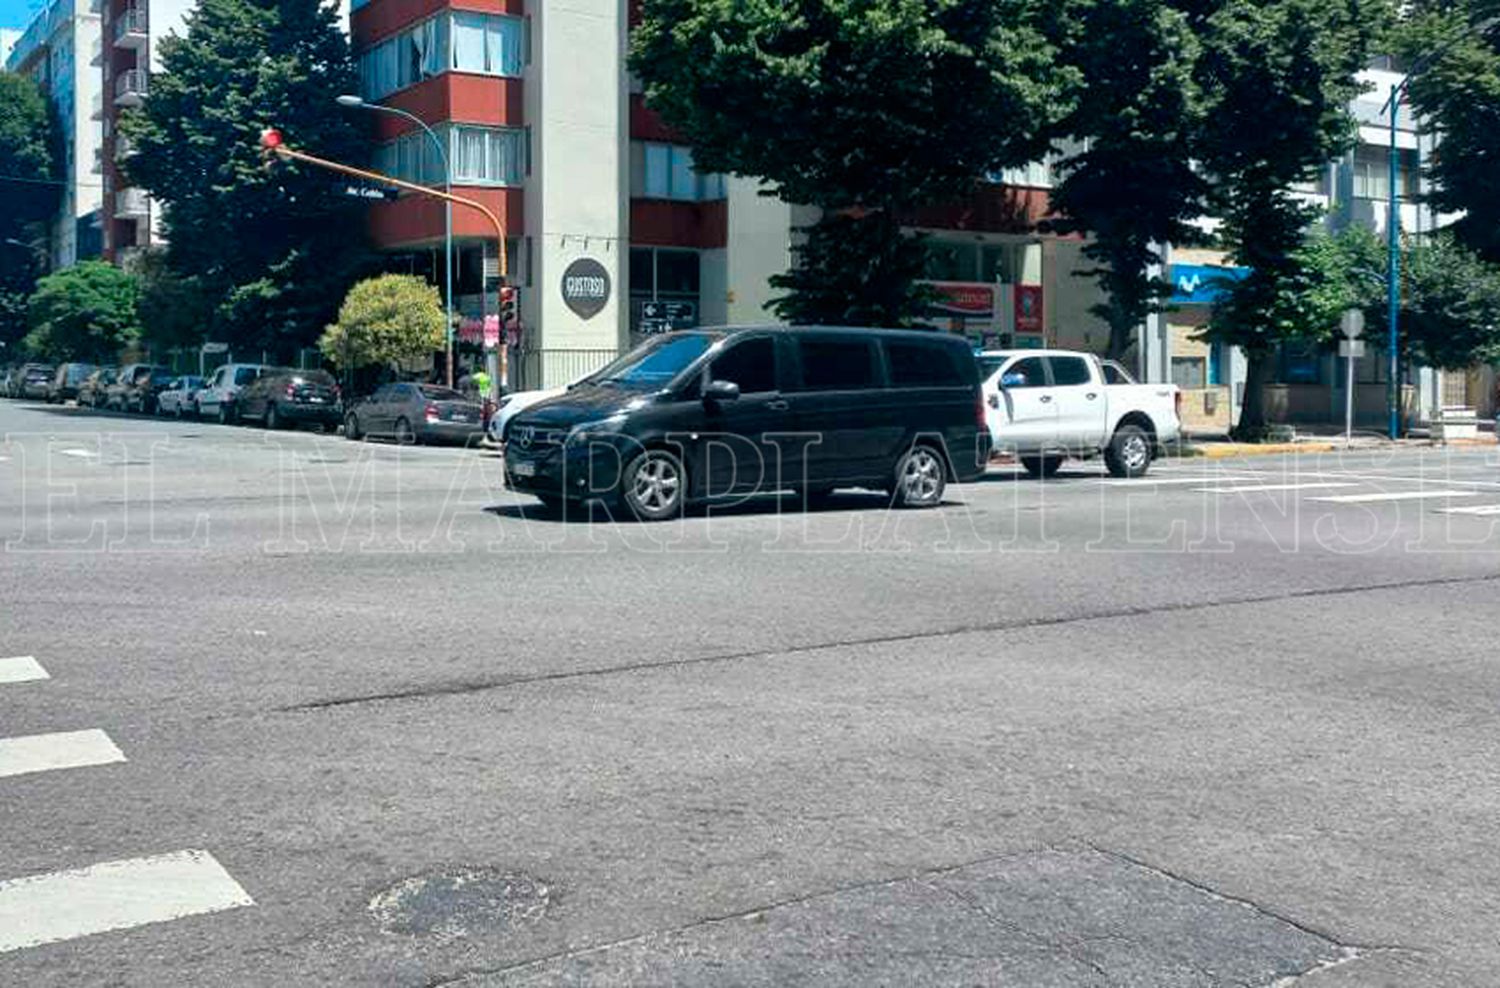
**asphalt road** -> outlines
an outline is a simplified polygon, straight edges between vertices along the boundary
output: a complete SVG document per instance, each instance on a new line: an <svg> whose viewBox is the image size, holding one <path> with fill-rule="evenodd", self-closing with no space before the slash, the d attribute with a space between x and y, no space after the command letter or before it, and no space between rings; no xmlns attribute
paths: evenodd
<svg viewBox="0 0 1500 988"><path fill-rule="evenodd" d="M108 416L14 401L0 405L0 985L894 984L1423 986L1500 984L1500 745L1496 599L1500 584L1500 452L1496 448L1161 462L1147 481L1117 484L1086 462L1043 484L1000 468L930 512L888 513L877 497L849 493L812 515L772 498L654 526L554 517L503 490L493 453L348 443L337 437Z"/></svg>

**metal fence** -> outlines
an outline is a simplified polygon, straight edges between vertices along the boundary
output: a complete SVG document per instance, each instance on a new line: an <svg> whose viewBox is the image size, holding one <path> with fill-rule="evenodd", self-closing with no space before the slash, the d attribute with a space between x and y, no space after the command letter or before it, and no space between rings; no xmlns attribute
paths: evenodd
<svg viewBox="0 0 1500 988"><path fill-rule="evenodd" d="M514 390L530 390L561 386L597 370L619 355L618 349L533 349L523 348L512 352L511 356Z"/></svg>

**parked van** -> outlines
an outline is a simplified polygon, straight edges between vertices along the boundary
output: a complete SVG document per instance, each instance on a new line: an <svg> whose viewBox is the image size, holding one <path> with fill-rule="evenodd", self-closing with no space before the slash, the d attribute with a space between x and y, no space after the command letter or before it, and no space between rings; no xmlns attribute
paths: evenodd
<svg viewBox="0 0 1500 988"><path fill-rule="evenodd" d="M793 491L813 500L844 486L887 491L898 506L929 507L941 503L947 482L972 480L984 472L990 447L975 358L964 339L935 332L836 328L749 327L675 332L653 338L561 395L525 410L512 422L504 460L510 485L550 504L591 498L617 502L639 518L651 520L678 515L689 502L715 496Z"/></svg>

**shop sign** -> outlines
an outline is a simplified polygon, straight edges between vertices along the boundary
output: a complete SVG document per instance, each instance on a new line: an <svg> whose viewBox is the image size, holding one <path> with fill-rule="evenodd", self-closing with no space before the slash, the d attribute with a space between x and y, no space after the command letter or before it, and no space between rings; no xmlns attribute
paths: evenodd
<svg viewBox="0 0 1500 988"><path fill-rule="evenodd" d="M1014 305L1015 329L1018 334L1041 334L1043 330L1043 288L1039 285L1016 285L1014 289Z"/></svg>
<svg viewBox="0 0 1500 988"><path fill-rule="evenodd" d="M581 318L587 320L602 310L609 301L611 284L608 272L598 261L590 258L581 258L572 262L563 273L561 287L563 299L568 308Z"/></svg>
<svg viewBox="0 0 1500 988"><path fill-rule="evenodd" d="M1173 291L1171 302L1178 304L1197 304L1210 305L1217 301L1229 284L1245 277L1249 272L1250 268L1207 265L1175 264L1170 266L1170 278Z"/></svg>
<svg viewBox="0 0 1500 988"><path fill-rule="evenodd" d="M935 290L937 296L931 304L931 315L987 320L994 319L996 290L993 284L953 282L930 282L929 286Z"/></svg>

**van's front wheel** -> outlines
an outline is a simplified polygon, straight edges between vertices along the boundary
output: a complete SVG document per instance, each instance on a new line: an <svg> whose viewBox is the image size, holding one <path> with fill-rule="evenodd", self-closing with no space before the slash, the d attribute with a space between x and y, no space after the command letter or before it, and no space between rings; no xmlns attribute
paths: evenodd
<svg viewBox="0 0 1500 988"><path fill-rule="evenodd" d="M686 473L680 459L665 449L648 449L634 457L626 468L622 485L623 502L637 518L647 521L663 520L682 513L686 497Z"/></svg>
<svg viewBox="0 0 1500 988"><path fill-rule="evenodd" d="M1122 478L1138 478L1146 473L1151 463L1153 442L1147 432L1139 426L1128 424L1120 426L1105 451L1106 465L1111 475Z"/></svg>

